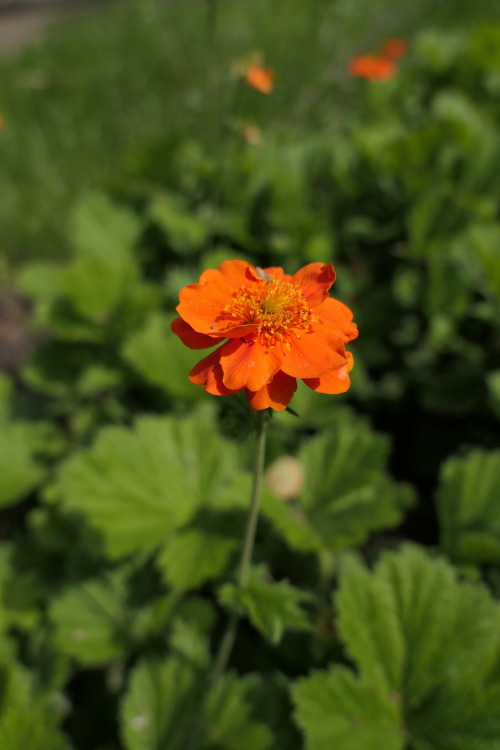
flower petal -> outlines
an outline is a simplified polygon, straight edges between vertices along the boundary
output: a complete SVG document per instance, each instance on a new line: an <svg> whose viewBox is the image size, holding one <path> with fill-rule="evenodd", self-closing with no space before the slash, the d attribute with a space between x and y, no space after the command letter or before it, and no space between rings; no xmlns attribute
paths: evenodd
<svg viewBox="0 0 500 750"><path fill-rule="evenodd" d="M272 277L273 280L286 281L291 282L292 278L289 274L285 274L281 267L270 267L262 268L258 267L254 268L252 267L249 272L255 280L260 281L268 277Z"/></svg>
<svg viewBox="0 0 500 750"><path fill-rule="evenodd" d="M357 327L352 321L353 315L350 309L345 305L339 301L332 298L326 298L321 304L316 307L314 313L324 321L331 323L340 331L343 337L344 343L351 341L359 336Z"/></svg>
<svg viewBox="0 0 500 750"><path fill-rule="evenodd" d="M201 349L214 346L219 343L218 339L195 331L192 327L181 318L176 318L171 324L171 329L181 340L187 347L194 349Z"/></svg>
<svg viewBox="0 0 500 750"><path fill-rule="evenodd" d="M246 69L246 79L249 85L260 92L265 94L269 94L272 92L274 83L274 73L272 69L258 64L253 64Z"/></svg>
<svg viewBox="0 0 500 750"><path fill-rule="evenodd" d="M197 332L222 338L231 337L240 337L251 332L256 328L255 324L246 323L224 316L224 308L231 298L230 288L225 281L217 281L201 284L192 284L185 287L179 293L180 302L176 309L180 316Z"/></svg>
<svg viewBox="0 0 500 750"><path fill-rule="evenodd" d="M348 390L350 386L350 379L348 374L352 368L354 363L353 357L350 352L346 352L347 360L345 366L331 372L326 375L311 379L304 379L304 383L313 390L318 393L333 394L339 394Z"/></svg>
<svg viewBox="0 0 500 750"><path fill-rule="evenodd" d="M306 265L295 274L292 279L293 283L300 287L310 307L314 307L318 305L328 296L328 292L335 280L336 275L332 264L326 265L320 262L317 262Z"/></svg>
<svg viewBox="0 0 500 750"><path fill-rule="evenodd" d="M345 363L345 354L343 346L343 340L341 334L326 326L319 323L313 325L311 331L307 333L301 332L301 339L291 335L288 340L290 344L290 349L285 351L281 365L281 369L290 376L300 378L315 378L326 374L332 370L342 367Z"/></svg>
<svg viewBox="0 0 500 750"><path fill-rule="evenodd" d="M246 342L241 339L228 342L221 354L221 363L224 374L223 379L226 387L235 390L241 390L241 388L247 388L252 391L256 391L269 382L279 369L282 358L282 352L276 348L267 348L256 342Z"/></svg>
<svg viewBox="0 0 500 750"><path fill-rule="evenodd" d="M237 391L229 389L224 385L222 368L220 364L220 360L221 352L227 344L224 344L204 358L192 369L189 375L189 379L192 383L205 386L205 390L211 394L220 396L231 395Z"/></svg>
<svg viewBox="0 0 500 750"><path fill-rule="evenodd" d="M296 379L291 377L279 370L269 383L261 387L258 391L254 392L247 390L246 393L248 400L253 408L257 410L262 410L267 408L271 408L277 411L284 410L292 398L297 388L297 384Z"/></svg>
<svg viewBox="0 0 500 750"><path fill-rule="evenodd" d="M220 283L224 283L226 287L230 287L231 291L235 291L252 277L248 274L255 268L249 263L242 260L235 259L222 262L218 269L208 269L201 274L199 281L201 285L209 282L216 281Z"/></svg>

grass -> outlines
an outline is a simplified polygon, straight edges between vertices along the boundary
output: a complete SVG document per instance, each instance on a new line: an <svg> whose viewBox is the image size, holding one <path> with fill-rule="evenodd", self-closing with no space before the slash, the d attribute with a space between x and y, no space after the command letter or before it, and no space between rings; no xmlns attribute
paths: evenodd
<svg viewBox="0 0 500 750"><path fill-rule="evenodd" d="M0 60L1 91L0 108L6 123L0 138L0 223L3 253L10 262L18 263L28 258L63 257L68 251L65 244L72 205L79 196L95 186L107 185L129 163L133 163L142 144L176 131L200 139L206 138L211 110L222 114L232 106L229 99L230 61L259 48L276 70L276 93L270 98L249 94L241 109L278 129L328 128L349 106L349 82L345 70L348 57L375 48L383 38L393 35L411 36L420 29L435 25L465 25L478 21L500 21L500 8L490 0L422 0L414 4L391 0L356 0L288 0L276 9L275 0L218 0L215 42L211 53L207 15L208 2L200 0L122 0L89 17L73 21L48 34L44 42L26 49L14 60ZM215 53L218 76L217 98L213 99L214 89L207 89L207 67L210 55Z"/></svg>

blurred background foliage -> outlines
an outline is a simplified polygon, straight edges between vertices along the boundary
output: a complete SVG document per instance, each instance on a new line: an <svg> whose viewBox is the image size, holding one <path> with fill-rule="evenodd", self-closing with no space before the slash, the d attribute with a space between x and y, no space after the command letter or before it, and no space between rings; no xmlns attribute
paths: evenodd
<svg viewBox="0 0 500 750"><path fill-rule="evenodd" d="M1 59L0 224L2 228L0 358L0 744L5 750L202 750L380 750L499 750L500 608L499 420L500 416L500 137L500 14L490 2L419 3L289 0L279 18L270 0L143 1L119 2L59 30L11 59ZM300 418L283 412L271 422L266 482L254 569L244 593L234 588L234 577L250 491L253 417L244 398L211 398L186 378L201 354L184 348L169 330L180 287L196 280L202 270L234 257L293 271L311 261L333 262L338 273L333 293L352 308L360 329L350 392L329 398L300 387L291 405ZM375 52L392 36L403 36L409 48L389 81L367 81L348 75L350 57ZM211 692L205 682L229 610L244 618L229 670ZM258 50L275 72L275 90L267 97L234 78L234 63Z"/></svg>

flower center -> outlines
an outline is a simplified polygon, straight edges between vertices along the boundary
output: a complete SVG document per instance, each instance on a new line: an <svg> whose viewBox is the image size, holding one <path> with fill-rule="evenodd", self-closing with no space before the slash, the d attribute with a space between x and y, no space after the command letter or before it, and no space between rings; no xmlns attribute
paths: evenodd
<svg viewBox="0 0 500 750"><path fill-rule="evenodd" d="M224 313L240 321L258 326L249 336L253 341L257 341L264 346L273 348L277 344L283 345L287 349L291 349L288 339L291 334L300 339L300 332L307 332L311 330L311 322L316 320L300 289L292 283L278 280L269 277L250 286L242 286L232 295L232 299L224 308Z"/></svg>

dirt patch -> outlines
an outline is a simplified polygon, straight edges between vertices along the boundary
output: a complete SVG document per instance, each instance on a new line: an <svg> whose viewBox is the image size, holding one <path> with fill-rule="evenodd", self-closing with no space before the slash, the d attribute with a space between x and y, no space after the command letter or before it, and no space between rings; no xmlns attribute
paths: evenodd
<svg viewBox="0 0 500 750"><path fill-rule="evenodd" d="M53 23L58 15L54 10L42 9L38 9L20 13L5 15L0 18L0 54L5 55L11 54L21 47L30 42L39 38L45 28Z"/></svg>
<svg viewBox="0 0 500 750"><path fill-rule="evenodd" d="M23 0L0 0L0 55L8 55L12 54L25 45L39 40L47 28L88 12L94 12L105 5L108 0L62 0L58 2L42 0L33 0L27 2Z"/></svg>

